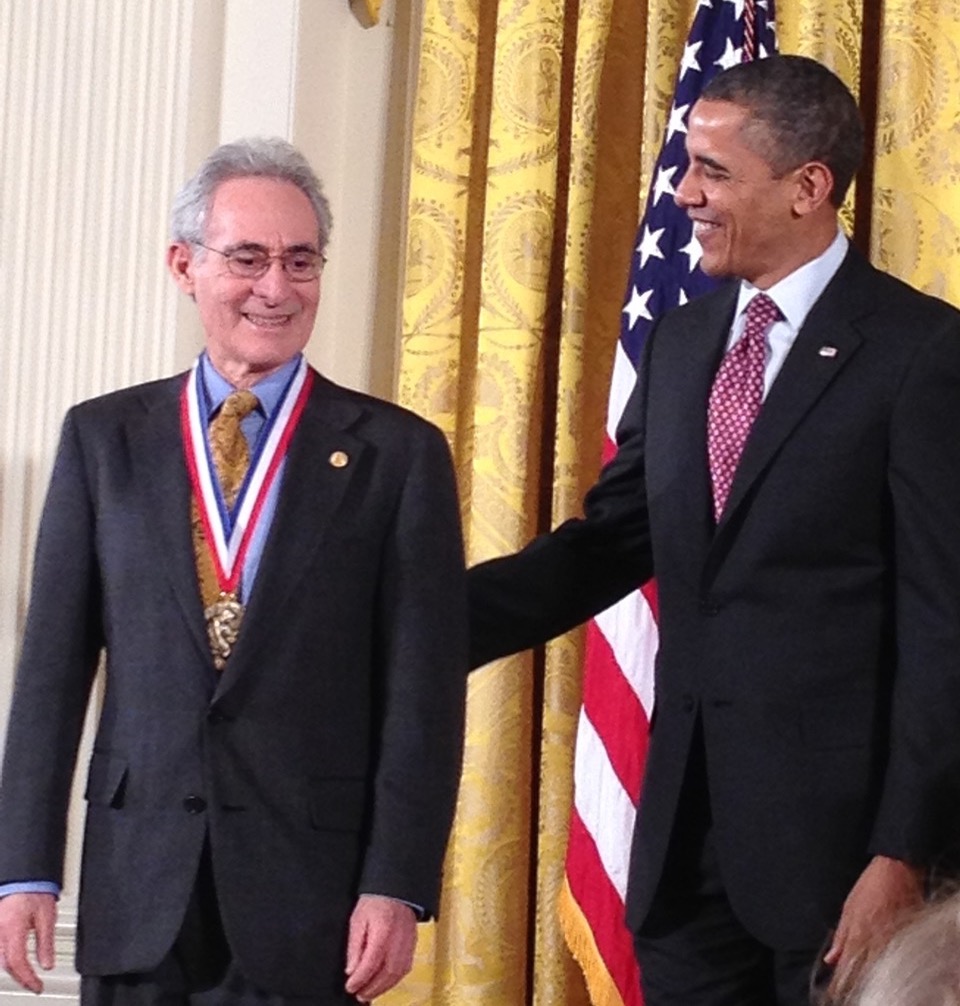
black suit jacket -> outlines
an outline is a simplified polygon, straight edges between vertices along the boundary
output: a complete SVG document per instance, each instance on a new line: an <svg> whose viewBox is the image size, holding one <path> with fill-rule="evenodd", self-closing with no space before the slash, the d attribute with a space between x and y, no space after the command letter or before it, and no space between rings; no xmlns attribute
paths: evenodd
<svg viewBox="0 0 960 1006"><path fill-rule="evenodd" d="M585 620L655 572L659 588L660 636L651 742L631 858L627 922L639 928L660 880L697 716L702 722L719 865L734 909L749 930L775 947L810 947L822 940L869 855L879 852L920 864L933 863L957 837L960 726L960 312L873 269L853 250L811 311L752 429L721 522L713 526L706 452L706 401L736 308L733 284L666 315L651 334L637 384L618 433L619 452L587 496L584 519L569 521L516 556L478 566L469 574L473 663L533 644Z"/></svg>
<svg viewBox="0 0 960 1006"><path fill-rule="evenodd" d="M121 391L77 406L67 416L40 530L29 614L14 695L0 795L0 881L61 878L67 796L87 699L101 649L106 653L105 689L86 790L88 804L79 907L78 969L87 975L142 971L157 965L178 931L207 834L226 935L241 968L257 985L274 992L302 995L342 992L347 921L359 892L389 895L437 911L442 861L460 772L466 659L465 589L458 509L448 448L440 431L401 408L343 389L318 376L292 441L272 526L235 651L219 676L209 655L190 537L190 494L179 427L180 377ZM329 463L335 450L349 456L345 468Z"/></svg>

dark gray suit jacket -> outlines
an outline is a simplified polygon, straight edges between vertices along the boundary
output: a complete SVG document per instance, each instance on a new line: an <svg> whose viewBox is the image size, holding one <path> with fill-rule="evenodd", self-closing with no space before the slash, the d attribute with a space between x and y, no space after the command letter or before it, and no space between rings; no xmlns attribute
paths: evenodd
<svg viewBox="0 0 960 1006"><path fill-rule="evenodd" d="M873 852L931 864L960 834L960 312L875 270L853 250L811 311L753 427L722 520L713 527L706 449L706 402L732 321L737 291L735 283L666 315L651 334L637 385L618 432L619 452L586 498L585 518L568 522L515 556L481 565L469 573L473 663L531 645L585 620L655 572L659 589L660 646L656 674L656 708L632 853L627 909L630 926L641 926L661 877L696 719L701 717L720 868L734 909L750 931L774 947L815 947L838 917L845 896Z"/></svg>
<svg viewBox="0 0 960 1006"><path fill-rule="evenodd" d="M190 536L190 494L177 412L183 376L128 389L77 406L67 415L39 535L30 608L14 696L0 791L0 882L61 878L66 804L87 699L100 652L106 652L106 687L86 789L88 803L79 910L78 970L88 975L140 971L155 967L177 934L207 834L224 925L232 949L247 977L270 991L303 996L343 990L346 925L359 891L388 895L437 911L441 867L460 773L466 657L465 589L458 508L449 451L440 431L403 409L338 387L317 375L290 449L278 505L235 651L222 675L216 674L208 650ZM335 450L349 455L345 468L329 463Z"/></svg>

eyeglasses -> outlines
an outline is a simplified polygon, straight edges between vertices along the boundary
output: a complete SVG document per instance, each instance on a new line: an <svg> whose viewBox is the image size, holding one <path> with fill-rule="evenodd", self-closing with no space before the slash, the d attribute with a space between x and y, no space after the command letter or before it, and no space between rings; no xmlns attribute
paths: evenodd
<svg viewBox="0 0 960 1006"><path fill-rule="evenodd" d="M245 245L229 251L224 251L207 246L198 241L191 243L221 256L225 259L228 271L235 277L245 279L257 279L266 274L273 260L278 260L290 282L308 282L318 278L326 262L326 257L319 253L308 249L293 249L274 255L258 245Z"/></svg>

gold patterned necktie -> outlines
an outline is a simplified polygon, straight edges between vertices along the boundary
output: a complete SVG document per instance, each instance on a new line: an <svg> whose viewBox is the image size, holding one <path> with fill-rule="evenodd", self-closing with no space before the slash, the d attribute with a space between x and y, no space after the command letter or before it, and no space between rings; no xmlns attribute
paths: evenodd
<svg viewBox="0 0 960 1006"><path fill-rule="evenodd" d="M198 501L194 498L192 505L192 536L198 576L209 642L214 663L218 670L223 669L236 641L243 614L243 607L236 591L225 592L221 590L200 516ZM243 390L229 394L209 425L208 434L212 458L227 508L232 511L249 467L250 459L249 447L240 422L258 406L258 399L251 391Z"/></svg>

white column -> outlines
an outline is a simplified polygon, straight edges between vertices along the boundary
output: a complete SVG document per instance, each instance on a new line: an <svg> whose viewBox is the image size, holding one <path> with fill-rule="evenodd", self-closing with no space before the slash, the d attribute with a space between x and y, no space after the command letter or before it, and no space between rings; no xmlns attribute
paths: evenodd
<svg viewBox="0 0 960 1006"><path fill-rule="evenodd" d="M412 9L420 5L389 0L383 4L378 25L359 31L356 20L344 10L338 19L330 19L323 5L304 6L298 97L295 124L296 141L323 172L335 213L334 235L313 353L315 365L336 379L387 398L394 394L400 311L400 274L404 241L408 146L408 107L414 85L412 56L415 40Z"/></svg>
<svg viewBox="0 0 960 1006"><path fill-rule="evenodd" d="M0 736L4 735L15 661L27 603L33 544L61 420L69 405L96 394L170 373L197 351L195 341L188 355L177 328L178 296L162 265L167 238L166 211L193 147L210 147L211 137L200 138L205 118L190 95L190 83L204 78L192 45L195 29L216 28L218 3L206 0L196 17L192 0L43 0L3 0L0 4L0 226L5 321L0 356L3 393L0 399ZM73 997L78 985L71 967L81 804L75 798L58 940L58 969L48 980L48 995ZM22 1001L6 983L0 983L0 1002ZM87 740L79 758L78 780L85 778ZM208 98L218 108L219 95Z"/></svg>
<svg viewBox="0 0 960 1006"><path fill-rule="evenodd" d="M144 0L136 5L104 0L6 0L0 7L0 64L6 75L0 94L0 246L5 292L5 334L0 343L0 370L4 389L0 406L0 704L5 708L25 605L32 544L62 416L68 406L84 398L171 372L175 364L177 295L162 265L168 224L164 210L183 174L189 105L191 0Z"/></svg>
<svg viewBox="0 0 960 1006"><path fill-rule="evenodd" d="M270 0L268 5L261 0L226 0L220 124L220 142L228 142L243 136L277 136L292 140L300 14L300 0ZM317 4L308 0L307 6L332 7L337 5L328 3Z"/></svg>
<svg viewBox="0 0 960 1006"><path fill-rule="evenodd" d="M336 223L311 361L335 380L388 397L393 395L404 209L405 125L411 90L412 41L415 34L407 1L384 0L379 26L364 30L342 0L0 0L0 267L4 276L6 322L0 347L0 744L2 740L28 595L32 550L61 420L70 405L109 390L166 375L186 367L202 343L193 303L177 293L162 264L168 239L168 209L177 188L217 143L247 135L282 135L300 146L324 179ZM74 999L78 982L71 968L82 804L75 793L68 846L67 883L58 932L58 969L48 982L47 997ZM0 979L0 1006L24 1000ZM77 789L85 781L88 738L78 760Z"/></svg>

